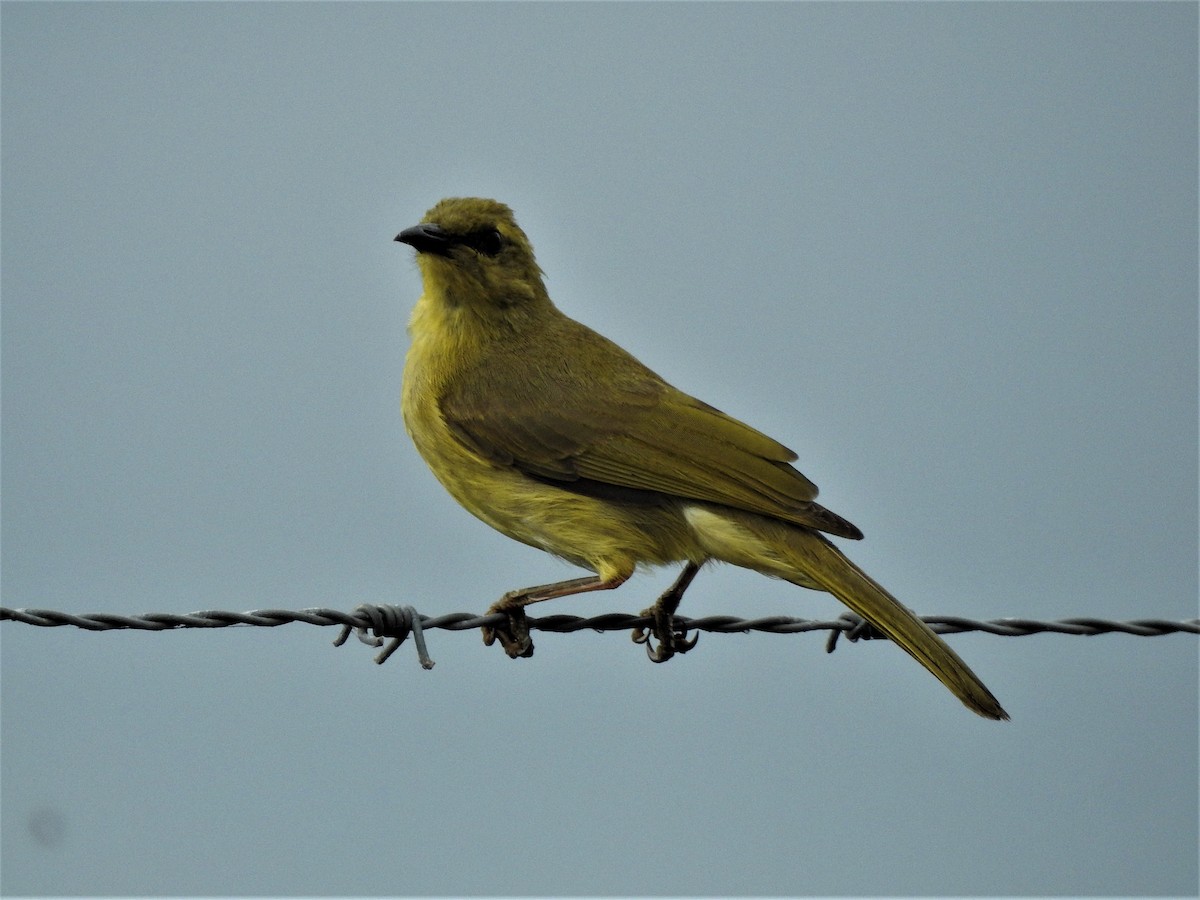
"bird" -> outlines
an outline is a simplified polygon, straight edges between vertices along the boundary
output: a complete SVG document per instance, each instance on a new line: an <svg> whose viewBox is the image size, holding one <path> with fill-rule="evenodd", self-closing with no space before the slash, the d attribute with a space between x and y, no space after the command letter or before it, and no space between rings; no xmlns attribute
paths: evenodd
<svg viewBox="0 0 1200 900"><path fill-rule="evenodd" d="M499 641L510 658L528 657L534 652L524 608L530 604L587 592L616 589L641 568L683 563L679 576L644 614L653 624L632 634L656 663L695 647L673 619L684 593L705 563L725 562L803 587L828 592L918 661L974 713L1000 721L1009 715L967 664L924 622L849 559L830 538L862 539L858 527L816 502L817 486L792 465L797 455L769 436L674 387L615 343L565 314L551 300L530 242L507 205L492 199L451 196L438 202L415 224L394 237L414 250L423 288L409 320L410 345L403 370L401 406L405 427L421 457L454 499L480 520L506 535L590 571L592 575L508 591L487 610L505 617L482 631L486 645Z"/></svg>

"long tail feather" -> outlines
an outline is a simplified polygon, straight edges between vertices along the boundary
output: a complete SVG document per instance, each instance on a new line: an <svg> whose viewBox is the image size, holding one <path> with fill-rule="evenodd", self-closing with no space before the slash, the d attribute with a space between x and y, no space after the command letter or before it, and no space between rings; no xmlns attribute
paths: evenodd
<svg viewBox="0 0 1200 900"><path fill-rule="evenodd" d="M988 689L957 654L918 617L846 557L836 546L816 531L749 513L698 503L685 508L685 519L705 550L715 558L786 580L804 587L827 591L905 650L940 681L971 710L988 719L1007 720L1009 716Z"/></svg>
<svg viewBox="0 0 1200 900"><path fill-rule="evenodd" d="M804 567L804 573L906 651L936 677L970 709L980 715L990 719L1007 720L1009 716L982 682L958 655L923 621L859 568L822 536L809 532L788 543L804 555L809 564Z"/></svg>

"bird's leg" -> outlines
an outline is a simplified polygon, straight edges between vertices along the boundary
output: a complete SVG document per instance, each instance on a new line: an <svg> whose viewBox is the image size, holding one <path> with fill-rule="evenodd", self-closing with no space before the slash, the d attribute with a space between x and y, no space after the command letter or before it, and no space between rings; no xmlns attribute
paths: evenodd
<svg viewBox="0 0 1200 900"><path fill-rule="evenodd" d="M700 563L688 562L675 582L659 597L654 606L642 611L641 615L654 617L654 623L649 632L642 628L635 628L632 634L633 642L646 644L647 655L655 663L665 662L676 653L683 654L692 649L698 641L698 634L689 641L686 630L675 630L674 616L684 593L700 569ZM650 640L651 635L659 641L655 647Z"/></svg>
<svg viewBox="0 0 1200 900"><path fill-rule="evenodd" d="M529 632L525 608L529 604L575 594L599 590L609 590L618 587L628 579L629 574L620 574L604 580L597 576L590 576L521 589L508 592L488 609L487 614L503 613L509 618L505 626L484 626L482 630L484 643L489 646L499 639L509 657L514 658L532 656L534 648Z"/></svg>

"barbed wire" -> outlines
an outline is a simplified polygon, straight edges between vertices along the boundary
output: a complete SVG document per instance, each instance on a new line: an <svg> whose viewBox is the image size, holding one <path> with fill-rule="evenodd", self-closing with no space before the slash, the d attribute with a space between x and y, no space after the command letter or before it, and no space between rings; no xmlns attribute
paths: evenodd
<svg viewBox="0 0 1200 900"><path fill-rule="evenodd" d="M335 646L343 644L352 632L371 646L387 646L374 659L381 664L412 634L422 668L434 667L425 645L424 630L437 629L462 631L505 624L505 614L452 613L439 616L424 616L411 607L364 603L350 613L329 608L251 610L247 612L207 610L184 614L164 613L125 615L104 613L76 614L50 610L0 607L0 620L42 627L75 627L90 631L125 630L165 631L192 628L217 628L237 626L273 627L294 623L343 627ZM1147 637L1181 633L1200 634L1200 619L1179 620L1147 619L1121 621L1084 617L1047 621L1018 618L978 620L954 616L928 616L921 619L939 634L982 632L1011 638L1046 633L1087 636L1116 633ZM852 641L879 639L886 637L854 613L846 613L836 620L822 621L780 616L747 619L726 615L691 618L676 616L674 621L679 630L719 633L761 632L783 634L829 631L825 652L833 652L841 635ZM529 629L564 634L588 629L598 632L653 627L653 617L618 613L588 617L553 615L528 619Z"/></svg>

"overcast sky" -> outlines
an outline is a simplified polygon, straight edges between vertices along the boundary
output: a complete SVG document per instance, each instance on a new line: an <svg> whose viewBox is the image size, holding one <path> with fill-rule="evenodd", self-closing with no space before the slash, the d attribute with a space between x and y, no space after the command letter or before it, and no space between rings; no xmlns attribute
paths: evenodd
<svg viewBox="0 0 1200 900"><path fill-rule="evenodd" d="M850 556L922 615L1187 619L1197 615L1197 8L1196 4L2 4L3 606L120 613L411 603L423 613L480 612L508 589L584 574L492 531L453 504L407 441L397 407L409 312L421 288L411 249L391 240L444 195L481 195L508 202L533 242L558 306L624 345L673 383L791 445L827 505L864 529ZM623 633L536 634L537 655L514 662L473 633L430 632L431 673L406 645L383 667L357 642L333 650L335 631L306 625L160 633L44 629L4 622L2 636L3 894L1193 894L1197 893L1197 638L960 635L948 639L1013 715L1010 724L977 719L894 645L844 644L828 657L822 635L703 635L695 652L657 667ZM836 617L832 598L729 568L702 572L681 613ZM619 591L550 603L536 613L638 612L675 576L667 569L639 575Z"/></svg>

